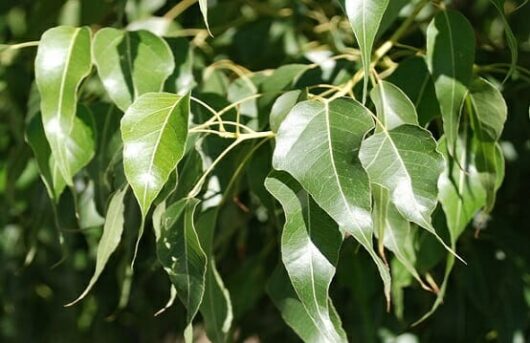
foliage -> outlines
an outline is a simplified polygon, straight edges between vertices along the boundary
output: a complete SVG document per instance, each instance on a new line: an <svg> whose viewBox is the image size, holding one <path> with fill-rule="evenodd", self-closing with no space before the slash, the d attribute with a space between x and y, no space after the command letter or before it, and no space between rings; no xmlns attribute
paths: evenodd
<svg viewBox="0 0 530 343"><path fill-rule="evenodd" d="M530 46L529 5L514 0L446 1L413 0L145 1L40 0L2 2L0 10L0 121L0 201L4 215L0 220L0 300L0 336L3 341L155 341L184 339L186 343L206 337L213 342L261 340L321 342L422 340L523 342L530 329L530 266L528 224L529 126Z"/></svg>

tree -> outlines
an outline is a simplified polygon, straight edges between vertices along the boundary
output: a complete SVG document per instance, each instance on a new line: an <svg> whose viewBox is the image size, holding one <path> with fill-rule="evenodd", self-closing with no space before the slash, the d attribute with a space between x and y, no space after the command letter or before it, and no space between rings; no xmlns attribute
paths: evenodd
<svg viewBox="0 0 530 343"><path fill-rule="evenodd" d="M414 335L425 341L515 340L529 333L528 234L523 231L528 215L524 210L528 141L528 29L524 19L530 7L512 1L342 0L335 2L305 1L167 1L49 1L1 4L0 37L10 44L1 45L0 76L2 127L0 199L6 214L1 221L3 267L0 293L4 303L0 331L5 340L148 341L183 337L188 343L203 335L213 342L242 341L254 335L264 341L336 342L390 340L399 335Z"/></svg>

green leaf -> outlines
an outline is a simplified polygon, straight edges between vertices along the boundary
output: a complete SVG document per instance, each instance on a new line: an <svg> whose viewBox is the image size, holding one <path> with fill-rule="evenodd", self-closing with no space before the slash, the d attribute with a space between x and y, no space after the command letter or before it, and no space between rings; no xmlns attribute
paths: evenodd
<svg viewBox="0 0 530 343"><path fill-rule="evenodd" d="M471 220L484 205L486 200L486 194L481 182L479 173L475 164L475 158L471 139L465 135L458 139L456 147L456 156L458 156L458 164L449 155L446 139L442 138L439 143L439 149L444 155L446 161L444 171L439 179L438 186L440 191L439 198L446 217L447 224L452 242L456 242L457 239Z"/></svg>
<svg viewBox="0 0 530 343"><path fill-rule="evenodd" d="M233 315L232 310L232 306L229 293L225 286L223 281L217 270L213 253L213 238L217 220L218 208L212 208L200 214L196 225L199 239L208 259L205 281L205 293L200 307L200 311L203 317L206 333L210 340L215 343L221 342L225 342L232 324Z"/></svg>
<svg viewBox="0 0 530 343"><path fill-rule="evenodd" d="M426 62L424 57L412 57L400 62L397 68L386 80L395 84L413 101L418 115L418 121L423 128L433 119L441 115L440 110L440 106L436 96L434 83ZM409 76L414 74L414 78Z"/></svg>
<svg viewBox="0 0 530 343"><path fill-rule="evenodd" d="M150 92L157 92L161 91L165 81L171 74L175 67L173 56L168 45L164 40L145 30L129 32L112 28L103 28L96 33L92 48L92 52L97 70L105 89L112 100L124 113L128 108L140 95Z"/></svg>
<svg viewBox="0 0 530 343"><path fill-rule="evenodd" d="M276 137L276 145L273 155L273 167L278 170L283 170L292 175L313 198L317 204L335 220L343 231L355 237L370 254L377 265L385 286L385 295L390 293L390 277L388 269L374 251L372 240L371 198L368 177L357 157L357 152L364 136L373 126L370 112L355 100L338 99L328 103L312 100L301 102L294 107L281 124Z"/></svg>
<svg viewBox="0 0 530 343"><path fill-rule="evenodd" d="M404 92L396 86L389 82L385 81L381 81L371 90L371 97L376 107L376 111L379 119L384 127L388 130L393 129L401 125L406 124L418 125L417 113L414 105ZM380 126L376 126L376 131L380 131Z"/></svg>
<svg viewBox="0 0 530 343"><path fill-rule="evenodd" d="M40 112L31 119L31 120L26 129L26 140L32 149L37 161L42 179L48 192L50 198L54 200L57 204L61 195L66 185L65 181L60 172L57 164L51 153L50 147L45 135Z"/></svg>
<svg viewBox="0 0 530 343"><path fill-rule="evenodd" d="M517 39L514 34L508 21L504 11L504 7L505 1L503 0L490 0L499 13L502 21L504 25L504 31L509 49L510 49L511 57L510 69L506 76L505 80L509 78L516 70L518 58L518 46Z"/></svg>
<svg viewBox="0 0 530 343"><path fill-rule="evenodd" d="M210 36L213 36L210 30L209 24L208 21L208 0L199 0L199 6L207 29Z"/></svg>
<svg viewBox="0 0 530 343"><path fill-rule="evenodd" d="M167 93L148 93L139 97L127 110L121 121L121 131L124 144L123 153L124 168L126 177L134 192L142 211L142 215L145 217L153 201L160 192L183 155L188 133L189 95L183 97Z"/></svg>
<svg viewBox="0 0 530 343"><path fill-rule="evenodd" d="M443 121L443 126L450 152L452 152L457 140L461 108L467 92L467 87L471 81L475 52L475 36L473 28L466 18L458 12L452 11L443 11L438 13L428 27L427 32L427 56L430 69L434 80L436 92L440 104Z"/></svg>
<svg viewBox="0 0 530 343"><path fill-rule="evenodd" d="M376 183L388 189L391 201L405 218L421 226L433 234L446 246L444 242L438 236L431 222L431 215L437 205L437 181L443 169L443 157L436 151L436 144L430 132L417 126L406 124L389 131L382 127L382 131L374 134L362 143L359 156L363 166L367 172L371 183Z"/></svg>
<svg viewBox="0 0 530 343"><path fill-rule="evenodd" d="M346 338L342 329L337 330L331 318L329 307L329 288L334 275L338 258L338 254L342 241L342 236L336 224L313 200L292 177L285 173L275 172L266 179L265 184L267 188L280 202L284 210L286 221L282 231L281 246L282 260L295 291L305 310L311 319L319 329L317 341L345 342Z"/></svg>
<svg viewBox="0 0 530 343"><path fill-rule="evenodd" d="M35 74L37 86L41 97L41 108L44 130L50 146L51 152L65 181L69 185L73 184L72 178L87 162L93 156L93 141L90 130L76 115L77 109L77 90L81 82L89 73L91 69L90 44L90 28L76 28L63 26L50 29L43 34L40 41L35 62Z"/></svg>
<svg viewBox="0 0 530 343"><path fill-rule="evenodd" d="M390 0L339 0L348 18L360 49L364 71L363 104L366 98L369 78L370 73L371 57L374 41L385 12Z"/></svg>
<svg viewBox="0 0 530 343"><path fill-rule="evenodd" d="M378 239L381 244L392 252L402 265L420 284L424 289L430 289L423 281L415 267L416 257L414 246L414 238L415 232L411 227L411 223L401 215L393 203L390 202L390 197L388 189L375 183L371 185L374 202L373 203L373 218L375 231ZM379 255L383 254L381 247Z"/></svg>
<svg viewBox="0 0 530 343"><path fill-rule="evenodd" d="M273 132L277 132L279 128L281 123L287 115L296 104L298 102L302 100L306 100L307 97L304 91L298 90L293 90L285 93L279 96L274 103L271 109L269 117L270 127Z"/></svg>
<svg viewBox="0 0 530 343"><path fill-rule="evenodd" d="M89 292L97 281L104 269L110 257L119 245L124 227L124 211L125 205L123 201L129 187L124 187L117 191L112 197L107 211L103 233L99 242L97 250L96 267L93 275L87 287L77 299L65 306L73 305L83 299Z"/></svg>
<svg viewBox="0 0 530 343"><path fill-rule="evenodd" d="M183 199L169 206L162 216L162 224L159 231L155 230L157 251L159 260L177 291L177 295L187 309L187 323L190 324L198 311L204 296L207 264L207 257L200 244L194 223L194 214L199 201L195 199Z"/></svg>
<svg viewBox="0 0 530 343"><path fill-rule="evenodd" d="M496 198L496 194L504 179L505 171L505 166L504 157L501 148L497 142L486 142L474 139L475 162L480 178L480 180L486 192L486 203L483 210L487 213L490 213L493 209Z"/></svg>
<svg viewBox="0 0 530 343"><path fill-rule="evenodd" d="M267 292L275 305L280 311L282 317L285 321L296 333L304 342L327 342L328 340L322 340L321 328L312 320L304 306L298 297L293 287L283 266L277 266L267 284ZM342 330L342 323L331 301L328 304L331 319L333 323L335 330L341 334L341 337L346 336Z"/></svg>
<svg viewBox="0 0 530 343"><path fill-rule="evenodd" d="M500 91L492 84L486 80L481 78L477 78L470 85L469 97L471 102L473 112L471 124L478 139L482 141L496 141L500 138L508 112L506 103Z"/></svg>

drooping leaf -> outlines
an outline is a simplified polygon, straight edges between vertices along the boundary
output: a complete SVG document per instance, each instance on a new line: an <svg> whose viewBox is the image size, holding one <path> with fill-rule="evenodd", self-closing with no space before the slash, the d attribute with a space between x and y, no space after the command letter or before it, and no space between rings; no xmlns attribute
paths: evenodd
<svg viewBox="0 0 530 343"><path fill-rule="evenodd" d="M327 342L326 336L322 341L321 328L313 320L298 297L283 266L278 266L273 273L267 284L267 292L275 305L279 310L283 319L295 332L304 342L309 342L313 343L322 342ZM328 304L331 319L336 330L343 335L341 320L336 311L331 301Z"/></svg>
<svg viewBox="0 0 530 343"><path fill-rule="evenodd" d="M449 151L452 152L457 139L461 109L464 101L471 78L475 54L475 38L472 26L462 14L458 12L449 10L438 13L427 28L427 53L428 63L434 80L436 92L440 105L443 122L444 133L448 143Z"/></svg>
<svg viewBox="0 0 530 343"><path fill-rule="evenodd" d="M471 123L474 131L478 139L482 141L496 141L500 138L508 112L506 103L500 92L496 87L486 80L481 78L477 78L471 83L470 88L469 96L472 106L472 118Z"/></svg>
<svg viewBox="0 0 530 343"><path fill-rule="evenodd" d="M390 0L339 0L348 18L360 49L364 72L363 101L364 104L367 94L368 82L370 73L371 57L374 41L379 29L382 20Z"/></svg>
<svg viewBox="0 0 530 343"><path fill-rule="evenodd" d="M378 257L373 248L372 235L371 201L368 177L357 157L357 151L365 134L374 126L369 111L355 100L338 99L328 103L310 100L299 103L294 107L281 124L276 137L276 145L273 155L273 167L278 170L283 170L292 175L313 198L317 204L333 218L344 232L353 236L370 254L376 263L385 285L385 294L389 295L390 279L389 272L383 261Z"/></svg>
<svg viewBox="0 0 530 343"><path fill-rule="evenodd" d="M194 222L194 214L199 201L195 199L183 199L168 207L162 216L162 224L159 231L155 230L157 250L159 260L177 291L177 295L187 309L187 323L190 324L198 311L204 296L207 261L207 257L200 244Z"/></svg>
<svg viewBox="0 0 530 343"><path fill-rule="evenodd" d="M56 162L51 153L50 147L45 135L43 127L41 115L39 113L32 118L26 129L26 139L33 151L37 161L43 182L44 182L50 198L54 200L56 204L66 185L63 177L59 170Z"/></svg>
<svg viewBox="0 0 530 343"><path fill-rule="evenodd" d="M419 225L438 237L431 223L431 215L437 205L437 181L443 169L443 157L436 151L436 144L430 132L417 126L406 124L391 130L382 127L382 131L376 133L363 141L359 155L360 160L372 183L376 183L388 189L391 200L398 210L406 219Z"/></svg>
<svg viewBox="0 0 530 343"><path fill-rule="evenodd" d="M390 200L389 191L384 187L374 182L371 186L374 200L373 205L373 212L374 229L381 244L392 252L406 270L412 276L425 288L429 289L424 283L415 267L416 257L414 246L414 239L415 233L409 221L405 219ZM380 254L382 253L380 247Z"/></svg>
<svg viewBox="0 0 530 343"><path fill-rule="evenodd" d="M132 188L140 206L144 217L147 213L153 201L160 192L183 155L188 133L189 95L183 97L167 93L148 93L139 97L127 110L121 121L121 131L124 144L123 153L124 168L127 179Z"/></svg>
<svg viewBox="0 0 530 343"><path fill-rule="evenodd" d="M129 187L124 187L117 191L112 197L107 211L103 233L99 242L97 250L96 268L86 288L78 298L66 306L69 306L73 305L84 298L90 291L103 271L110 257L119 245L123 231L125 218L124 217L124 198Z"/></svg>
<svg viewBox="0 0 530 343"><path fill-rule="evenodd" d="M174 70L175 64L170 48L164 40L145 30L130 32L112 28L103 28L96 33L92 47L92 52L99 76L109 96L120 109L125 112L128 108L140 95L150 92L157 92L161 91L165 81Z"/></svg>
<svg viewBox="0 0 530 343"><path fill-rule="evenodd" d="M199 0L199 4L200 8L203 18L205 24L209 34L212 36L213 36L210 30L209 24L208 21L208 0Z"/></svg>
<svg viewBox="0 0 530 343"><path fill-rule="evenodd" d="M281 242L281 248L282 260L291 281L293 287L306 312L319 329L317 340L335 342L346 341L345 335L342 329L338 330L334 326L329 309L329 289L338 259L338 254L342 241L342 236L336 223L323 211L292 177L285 173L275 172L266 179L265 184L267 188L281 203L286 217L286 223L283 228Z"/></svg>
<svg viewBox="0 0 530 343"><path fill-rule="evenodd" d="M371 97L376 107L377 114L382 124L387 130L391 130L401 125L406 124L418 125L418 117L414 105L401 89L389 82L385 81L381 81L371 90ZM380 126L376 126L376 131L380 131Z"/></svg>
<svg viewBox="0 0 530 343"><path fill-rule="evenodd" d="M504 179L505 169L504 155L498 143L494 142L486 142L475 139L474 142L473 149L475 152L475 164L482 184L486 192L486 203L483 210L487 213L490 213L493 209L496 198L496 194Z"/></svg>
<svg viewBox="0 0 530 343"><path fill-rule="evenodd" d="M217 218L218 208L212 208L200 214L196 225L199 239L208 259L205 280L205 293L200 307L200 311L203 317L206 333L210 340L215 343L221 343L227 341L227 336L231 327L233 316L230 295L223 282L216 267L215 259L213 255L213 239Z"/></svg>
<svg viewBox="0 0 530 343"><path fill-rule="evenodd" d="M506 37L506 41L511 53L511 58L510 69L505 79L508 79L516 70L518 58L518 45L517 40L508 21L507 17L504 11L505 5L505 0L490 0L490 1L498 11L502 21L504 25L504 32Z"/></svg>
<svg viewBox="0 0 530 343"><path fill-rule="evenodd" d="M386 80L398 86L414 103L418 117L419 124L423 127L433 119L441 115L440 110L440 106L437 98L433 80L424 57L412 57L400 62L397 68ZM414 77L409 76L414 75Z"/></svg>
<svg viewBox="0 0 530 343"><path fill-rule="evenodd" d="M35 62L35 74L37 86L41 97L41 111L45 134L50 145L51 152L66 183L72 186L72 178L90 159L93 154L93 140L91 136L91 131L76 114L77 110L77 90L82 80L87 76L91 69L90 40L90 28L76 28L63 26L50 29L43 34L40 41Z"/></svg>

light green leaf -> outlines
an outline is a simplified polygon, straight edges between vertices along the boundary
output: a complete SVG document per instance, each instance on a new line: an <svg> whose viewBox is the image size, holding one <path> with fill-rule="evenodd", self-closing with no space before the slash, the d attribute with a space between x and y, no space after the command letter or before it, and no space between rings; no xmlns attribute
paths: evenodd
<svg viewBox="0 0 530 343"><path fill-rule="evenodd" d="M169 206L162 216L162 224L159 231L155 230L157 250L159 260L177 291L177 295L187 309L187 323L190 324L198 311L204 295L207 264L207 257L200 244L194 223L194 214L199 201L195 199L183 199Z"/></svg>
<svg viewBox="0 0 530 343"><path fill-rule="evenodd" d="M271 109L269 120L271 129L273 132L277 132L281 123L285 118L290 111L296 104L298 102L307 98L305 92L298 90L293 90L285 93L279 96L274 103Z"/></svg>
<svg viewBox="0 0 530 343"><path fill-rule="evenodd" d="M339 0L348 18L360 49L364 72L363 102L364 104L367 94L368 82L370 73L371 57L374 41L385 12L390 0Z"/></svg>
<svg viewBox="0 0 530 343"><path fill-rule="evenodd" d="M69 186L73 184L72 178L91 158L93 154L93 140L89 128L76 116L77 108L77 90L81 82L89 73L91 69L90 44L90 28L76 28L63 26L50 29L43 34L40 41L35 62L35 74L37 86L41 97L41 108L44 130L50 146L51 152L64 179Z"/></svg>
<svg viewBox="0 0 530 343"><path fill-rule="evenodd" d="M511 54L511 58L510 69L505 79L508 79L516 70L518 58L518 46L517 39L514 34L508 21L504 11L504 7L505 1L503 0L490 0L499 13L502 21L504 25L504 32L506 36L506 40Z"/></svg>
<svg viewBox="0 0 530 343"><path fill-rule="evenodd" d="M26 128L26 140L32 149L38 164L41 176L50 197L56 204L59 200L59 198L65 188L66 184L59 170L56 162L51 153L50 147L45 135L45 134L40 113L39 113L33 117Z"/></svg>
<svg viewBox="0 0 530 343"><path fill-rule="evenodd" d="M461 108L467 92L467 87L470 83L475 54L475 37L473 28L466 18L458 12L452 11L443 11L438 13L428 27L427 32L427 53L428 63L434 80L436 93L440 104L443 121L444 133L448 142L449 151L452 152L457 140Z"/></svg>
<svg viewBox="0 0 530 343"><path fill-rule="evenodd" d="M475 163L482 185L485 189L486 193L486 203L483 210L487 213L490 213L493 209L495 202L496 194L504 179L505 171L505 163L502 151L498 143L494 142L486 142L474 139L474 145L473 145L475 153Z"/></svg>
<svg viewBox="0 0 530 343"><path fill-rule="evenodd" d="M213 36L210 30L209 24L208 21L208 0L199 0L199 6L207 29L210 36Z"/></svg>
<svg viewBox="0 0 530 343"><path fill-rule="evenodd" d="M364 246L376 263L385 285L385 294L389 296L390 286L390 275L387 267L374 251L372 240L373 226L371 215L371 201L368 177L357 157L357 152L364 136L373 126L370 112L355 100L338 99L328 103L312 100L301 102L294 107L281 124L276 137L276 145L273 155L273 167L278 170L283 170L292 175L313 198L317 204L333 218L344 232L351 235Z"/></svg>
<svg viewBox="0 0 530 343"><path fill-rule="evenodd" d="M383 127L381 132L376 133L362 143L359 156L363 166L367 172L371 183L376 183L388 189L391 201L405 218L421 226L433 234L446 246L444 242L438 236L431 223L431 215L437 205L437 181L443 169L443 158L436 150L436 144L430 132L417 126L407 124L388 131Z"/></svg>
<svg viewBox="0 0 530 343"><path fill-rule="evenodd" d="M333 278L338 260L338 254L342 241L342 237L337 225L313 200L292 177L285 173L275 172L266 179L265 184L270 193L280 201L284 210L286 221L282 231L281 246L282 260L297 295L309 317L319 329L316 341L337 342L347 342L343 329L337 330L331 318L329 307L329 287Z"/></svg>
<svg viewBox="0 0 530 343"><path fill-rule="evenodd" d="M125 112L128 108L140 95L150 92L157 92L161 91L165 81L171 74L175 67L173 56L168 45L164 40L145 30L130 32L112 28L103 28L96 33L92 48L92 52L99 76L109 96L120 109Z"/></svg>
<svg viewBox="0 0 530 343"><path fill-rule="evenodd" d="M124 225L124 207L125 209L124 198L129 187L123 187L112 196L107 212L102 235L98 245L97 252L96 267L93 275L87 287L77 299L65 306L73 305L83 299L87 295L94 285L103 271L110 257L119 245L123 231Z"/></svg>
<svg viewBox="0 0 530 343"><path fill-rule="evenodd" d="M124 144L123 153L124 168L126 177L134 192L142 211L142 215L145 217L153 201L160 192L183 155L188 133L189 95L183 97L167 93L148 93L139 97L127 110L121 121L121 131Z"/></svg>
<svg viewBox="0 0 530 343"><path fill-rule="evenodd" d="M507 116L507 105L500 91L492 84L486 80L481 78L477 78L471 83L470 88L469 97L471 102L473 115L471 123L474 131L478 139L482 141L496 141L500 138Z"/></svg>
<svg viewBox="0 0 530 343"><path fill-rule="evenodd" d="M401 89L389 82L385 81L381 81L371 90L371 97L376 107L378 117L384 127L388 130L393 129L401 125L406 124L418 125L418 117L413 103ZM376 126L376 132L380 130L380 126Z"/></svg>
<svg viewBox="0 0 530 343"><path fill-rule="evenodd" d="M298 297L293 287L283 266L277 266L267 284L267 292L275 305L279 310L283 319L295 332L304 342L327 342L327 340L322 341L322 336L321 329L312 319ZM336 331L344 335L342 329L342 324L340 318L337 313L335 308L330 300L328 304L329 308L330 316Z"/></svg>
<svg viewBox="0 0 530 343"><path fill-rule="evenodd" d="M231 326L233 317L230 295L224 284L217 270L213 253L213 238L217 220L218 208L212 208L200 214L196 225L199 239L208 259L205 286L205 293L200 307L200 311L203 317L206 333L210 340L215 343L221 342L225 342Z"/></svg>

